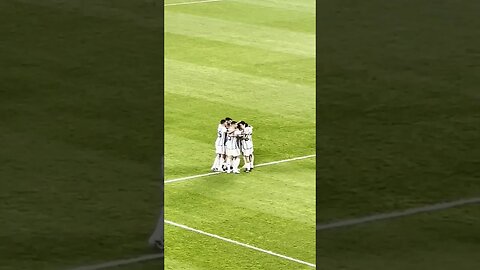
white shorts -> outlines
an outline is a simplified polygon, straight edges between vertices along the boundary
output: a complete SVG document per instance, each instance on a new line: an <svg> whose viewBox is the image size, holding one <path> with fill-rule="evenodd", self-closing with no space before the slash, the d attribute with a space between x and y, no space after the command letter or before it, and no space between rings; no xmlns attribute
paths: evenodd
<svg viewBox="0 0 480 270"><path fill-rule="evenodd" d="M245 156L249 156L253 154L253 148L249 148L251 149L242 149L243 155Z"/></svg>
<svg viewBox="0 0 480 270"><path fill-rule="evenodd" d="M230 149L226 149L226 155L229 156L237 157L240 156L240 149L236 149L232 150Z"/></svg>
<svg viewBox="0 0 480 270"><path fill-rule="evenodd" d="M225 146L220 145L216 145L216 154L225 154Z"/></svg>

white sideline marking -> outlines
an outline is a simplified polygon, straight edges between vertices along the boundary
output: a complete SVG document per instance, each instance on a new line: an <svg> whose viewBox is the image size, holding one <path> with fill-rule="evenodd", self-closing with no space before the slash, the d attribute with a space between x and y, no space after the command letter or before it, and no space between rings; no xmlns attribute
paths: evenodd
<svg viewBox="0 0 480 270"><path fill-rule="evenodd" d="M222 0L204 0L202 1L194 1L188 2L172 3L163 5L166 7L169 6L177 6L182 5L197 4L204 3L217 2L224 1Z"/></svg>
<svg viewBox="0 0 480 270"><path fill-rule="evenodd" d="M164 181L164 184L172 183L177 182L184 181L192 179L204 177L219 174L223 173L221 172L212 172L210 173L209 173L197 175L185 177L175 179ZM255 167L259 167L272 165L287 162L305 159L314 157L317 155L309 155L307 156L299 157L283 160L271 162L255 165Z"/></svg>
<svg viewBox="0 0 480 270"><path fill-rule="evenodd" d="M208 236L214 238L228 242L237 245L258 251L264 253L274 256L278 257L295 262L306 265L311 267L316 268L315 264L310 263L297 259L283 255L267 250L243 243L230 239L213 234L209 233L196 229L180 224L171 221L165 220L164 222L171 225L187 230Z"/></svg>
<svg viewBox="0 0 480 270"><path fill-rule="evenodd" d="M334 229L343 227L354 226L359 224L373 222L383 220L403 217L423 213L437 211L464 205L480 203L480 197L474 197L476 198L464 199L460 199L455 201L443 203L439 203L426 206L388 213L372 215L364 217L335 222L316 226L316 231L323 230ZM117 260L95 265L79 267L69 270L97 270L120 266L152 260L156 259L163 258L163 254L150 254L135 258L122 260ZM264 250L228 239L218 236L190 228L184 225L177 224L166 220L164 222L168 224L203 234L229 242L250 248L276 256L301 263L305 263L310 266L315 267L315 265L269 251Z"/></svg>
<svg viewBox="0 0 480 270"><path fill-rule="evenodd" d="M357 218L350 219L342 221L334 222L321 225L317 225L316 230L325 230L339 228L348 226L352 226L365 223L383 220L409 216L417 214L437 211L455 207L464 205L480 203L480 197L475 197L477 198L462 199L450 202L446 202L429 205L421 207L414 208L398 211L388 213L378 214Z"/></svg>
<svg viewBox="0 0 480 270"><path fill-rule="evenodd" d="M104 269L108 268L121 266L136 263L152 260L161 258L165 257L164 256L163 252L162 254L154 254L146 255L135 258L130 259L118 260L108 262L95 265L85 266L80 267L71 269L72 270L95 270Z"/></svg>

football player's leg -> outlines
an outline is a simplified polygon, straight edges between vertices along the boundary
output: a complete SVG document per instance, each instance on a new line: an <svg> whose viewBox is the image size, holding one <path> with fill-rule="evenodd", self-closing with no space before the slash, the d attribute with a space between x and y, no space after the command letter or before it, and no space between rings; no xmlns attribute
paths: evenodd
<svg viewBox="0 0 480 270"><path fill-rule="evenodd" d="M224 162L223 158L223 154L218 154L218 159L219 157L217 165L217 171L221 171L222 167L222 165Z"/></svg>
<svg viewBox="0 0 480 270"><path fill-rule="evenodd" d="M211 170L215 171L218 170L218 165L220 158L218 154L217 153L215 159L211 168Z"/></svg>
<svg viewBox="0 0 480 270"><path fill-rule="evenodd" d="M228 154L227 157L226 168L227 166L227 173L231 173L232 160L232 156Z"/></svg>
<svg viewBox="0 0 480 270"><path fill-rule="evenodd" d="M246 166L245 169L246 172L250 172L251 168L251 150L249 149L245 151Z"/></svg>
<svg viewBox="0 0 480 270"><path fill-rule="evenodd" d="M226 171L227 167L227 156L225 152L224 153L222 156L222 167L223 171Z"/></svg>
<svg viewBox="0 0 480 270"><path fill-rule="evenodd" d="M222 168L221 167L223 161L223 157L225 153L225 147L221 145L216 145L216 155L215 160L212 166L212 170L217 171L218 171Z"/></svg>
<svg viewBox="0 0 480 270"><path fill-rule="evenodd" d="M235 156L237 157L234 157L233 165L233 169L234 173L239 173L239 172L240 156Z"/></svg>

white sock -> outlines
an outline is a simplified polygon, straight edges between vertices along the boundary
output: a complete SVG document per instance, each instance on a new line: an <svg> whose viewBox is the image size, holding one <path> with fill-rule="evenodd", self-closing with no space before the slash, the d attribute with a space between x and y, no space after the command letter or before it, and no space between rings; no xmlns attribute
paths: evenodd
<svg viewBox="0 0 480 270"><path fill-rule="evenodd" d="M240 159L237 157L236 157L233 162L233 168L234 166L233 170L236 171L240 170L238 168L240 163Z"/></svg>
<svg viewBox="0 0 480 270"><path fill-rule="evenodd" d="M211 169L219 168L216 166L218 166L217 163L218 165L219 159L218 155L216 155L214 162Z"/></svg>
<svg viewBox="0 0 480 270"><path fill-rule="evenodd" d="M220 170L221 170L222 166L224 163L225 162L222 156L220 156L220 157L217 164L217 169Z"/></svg>
<svg viewBox="0 0 480 270"><path fill-rule="evenodd" d="M226 157L224 158L222 158L222 162L223 160L222 165L222 166L227 167L227 162L228 158Z"/></svg>
<svg viewBox="0 0 480 270"><path fill-rule="evenodd" d="M227 168L227 172L230 172L232 170L230 168L231 164L231 160L229 159L228 158L226 164Z"/></svg>

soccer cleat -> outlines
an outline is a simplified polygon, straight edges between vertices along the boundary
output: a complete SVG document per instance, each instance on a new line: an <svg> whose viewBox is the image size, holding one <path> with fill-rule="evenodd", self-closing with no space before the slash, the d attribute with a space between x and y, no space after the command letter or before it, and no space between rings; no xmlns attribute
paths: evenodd
<svg viewBox="0 0 480 270"><path fill-rule="evenodd" d="M240 174L240 171L236 170L235 172L234 170L234 174Z"/></svg>

